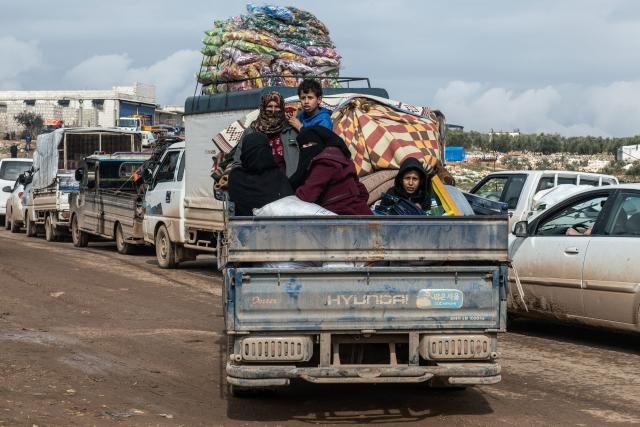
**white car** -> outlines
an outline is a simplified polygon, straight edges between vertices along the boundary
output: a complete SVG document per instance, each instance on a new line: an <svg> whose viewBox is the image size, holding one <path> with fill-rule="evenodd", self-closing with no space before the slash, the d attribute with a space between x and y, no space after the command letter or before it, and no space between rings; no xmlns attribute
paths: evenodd
<svg viewBox="0 0 640 427"><path fill-rule="evenodd" d="M551 170L531 171L504 171L491 173L484 178L471 189L470 193L495 201L507 203L510 217L509 223L511 228L518 221L526 220L536 213L533 207L534 198L541 192L562 185L570 184L577 186L601 186L618 184L618 180L614 176L582 172L568 171L555 171Z"/></svg>
<svg viewBox="0 0 640 427"><path fill-rule="evenodd" d="M517 222L514 228L515 237L510 244L510 255L522 285L526 309L516 291L510 301L510 311L522 315L534 315L624 330L640 331L640 184L623 184L598 187L577 193L527 221ZM515 275L510 273L511 286L515 285Z"/></svg>
<svg viewBox="0 0 640 427"><path fill-rule="evenodd" d="M4 159L0 159L0 190L1 190L8 186L12 189L15 182L20 174L25 172L31 168L32 164L32 159L22 158L6 158ZM8 197L9 199L10 192L0 191L0 222L3 222L6 214L6 204Z"/></svg>
<svg viewBox="0 0 640 427"><path fill-rule="evenodd" d="M10 195L6 203L5 228L16 234L25 224L25 211L26 206L23 202L27 189L31 184L31 180L23 174L20 174L13 187L6 186L2 188L2 192L9 192L6 190L10 190Z"/></svg>

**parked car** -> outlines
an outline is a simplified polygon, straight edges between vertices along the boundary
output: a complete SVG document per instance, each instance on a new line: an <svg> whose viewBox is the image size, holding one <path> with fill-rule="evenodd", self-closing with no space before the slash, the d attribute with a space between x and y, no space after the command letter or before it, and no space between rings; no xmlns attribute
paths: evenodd
<svg viewBox="0 0 640 427"><path fill-rule="evenodd" d="M24 158L7 158L3 159L0 159L0 189L3 189L8 186L12 189L15 182L20 174L31 168L32 164L32 159ZM6 212L6 204L7 200L10 196L11 192L0 191L0 223L4 223Z"/></svg>
<svg viewBox="0 0 640 427"><path fill-rule="evenodd" d="M601 187L582 191L559 203L533 218L530 223L523 221L516 223L514 230L515 236L510 245L510 255L522 285L527 311L519 297L511 298L510 311L523 315L534 315L624 330L640 331L640 184L625 184ZM509 281L514 282L516 277L511 273Z"/></svg>
<svg viewBox="0 0 640 427"><path fill-rule="evenodd" d="M521 171L506 171L490 173L473 187L470 193L495 201L499 201L508 204L511 228L516 222L529 219L535 212L533 206L534 196L540 192L560 185L567 184L597 186L618 184L618 180L614 176L591 173L568 171L558 171L546 170L536 171L525 170Z"/></svg>
<svg viewBox="0 0 640 427"><path fill-rule="evenodd" d="M23 203L24 197L28 189L31 185L30 175L24 174L20 174L12 187L7 186L2 189L3 192L11 192L5 206L6 207L5 228L16 234L25 224L25 218L26 204Z"/></svg>

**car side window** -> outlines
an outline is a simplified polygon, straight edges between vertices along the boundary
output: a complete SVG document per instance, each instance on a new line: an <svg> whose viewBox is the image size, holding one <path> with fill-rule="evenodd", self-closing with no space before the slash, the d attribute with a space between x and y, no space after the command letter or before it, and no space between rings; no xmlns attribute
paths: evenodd
<svg viewBox="0 0 640 427"><path fill-rule="evenodd" d="M495 201L499 201L507 182L508 178L506 177L494 177L489 179L484 183L475 192L475 194L481 197L491 200Z"/></svg>
<svg viewBox="0 0 640 427"><path fill-rule="evenodd" d="M551 216L541 221L536 228L535 235L558 235L573 234L571 235L589 234L600 217L609 196L607 195L597 194L585 199L581 199Z"/></svg>
<svg viewBox="0 0 640 427"><path fill-rule="evenodd" d="M557 182L558 185L567 184L571 184L575 185L577 180L575 176L573 177L559 176Z"/></svg>
<svg viewBox="0 0 640 427"><path fill-rule="evenodd" d="M543 176L540 180L537 187L536 192L537 194L537 192L552 188L554 187L554 176Z"/></svg>
<svg viewBox="0 0 640 427"><path fill-rule="evenodd" d="M161 164L156 175L155 183L168 182L174 181L177 165L180 153L180 151L169 151L166 155Z"/></svg>
<svg viewBox="0 0 640 427"><path fill-rule="evenodd" d="M617 235L640 236L640 194L631 193L623 194L619 198L619 203L613 208L611 217L612 219L609 223L604 234Z"/></svg>
<svg viewBox="0 0 640 427"><path fill-rule="evenodd" d="M185 168L185 162L186 152L183 152L183 153L180 159L180 163L178 171L177 181L180 182L183 180Z"/></svg>

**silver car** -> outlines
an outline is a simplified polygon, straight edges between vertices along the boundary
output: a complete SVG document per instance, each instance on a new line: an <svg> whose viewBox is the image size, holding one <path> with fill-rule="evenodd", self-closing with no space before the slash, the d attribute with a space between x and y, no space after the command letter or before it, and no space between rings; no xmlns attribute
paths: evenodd
<svg viewBox="0 0 640 427"><path fill-rule="evenodd" d="M529 223L522 221L516 224L514 230L516 237L511 243L510 250L514 267L521 282L525 298L519 298L517 292L513 292L510 304L511 311L521 315L537 315L557 319L624 330L640 331L640 184L625 184L601 187L583 191L574 195L532 219ZM515 274L509 274L512 287L515 283Z"/></svg>

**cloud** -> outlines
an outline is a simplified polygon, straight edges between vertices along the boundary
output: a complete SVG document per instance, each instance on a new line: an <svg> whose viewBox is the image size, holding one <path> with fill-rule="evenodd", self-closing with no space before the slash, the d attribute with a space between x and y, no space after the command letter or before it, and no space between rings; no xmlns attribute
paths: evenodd
<svg viewBox="0 0 640 427"><path fill-rule="evenodd" d="M63 79L68 89L104 89L120 85L130 85L136 82L155 85L157 102L164 104L182 104L187 96L192 95L196 83L195 74L200 65L201 55L197 50L180 50L148 66L134 67L132 59L126 54L95 55L81 62L65 73Z"/></svg>
<svg viewBox="0 0 640 427"><path fill-rule="evenodd" d="M13 37L0 37L0 57L2 61L0 68L0 90L15 90L21 88L20 78L23 74L42 66L43 62L43 56L36 42L30 41L21 41Z"/></svg>
<svg viewBox="0 0 640 427"><path fill-rule="evenodd" d="M627 136L639 134L640 130L637 119L640 114L640 105L636 102L640 94L640 81L628 82L615 82L607 85L593 86L568 85L548 86L523 90L515 90L502 87L493 87L476 82L453 81L436 91L434 104L445 113L450 123L461 124L467 129L485 132L491 129L509 130L517 128L526 133L557 133L568 136L583 135L606 136Z"/></svg>

